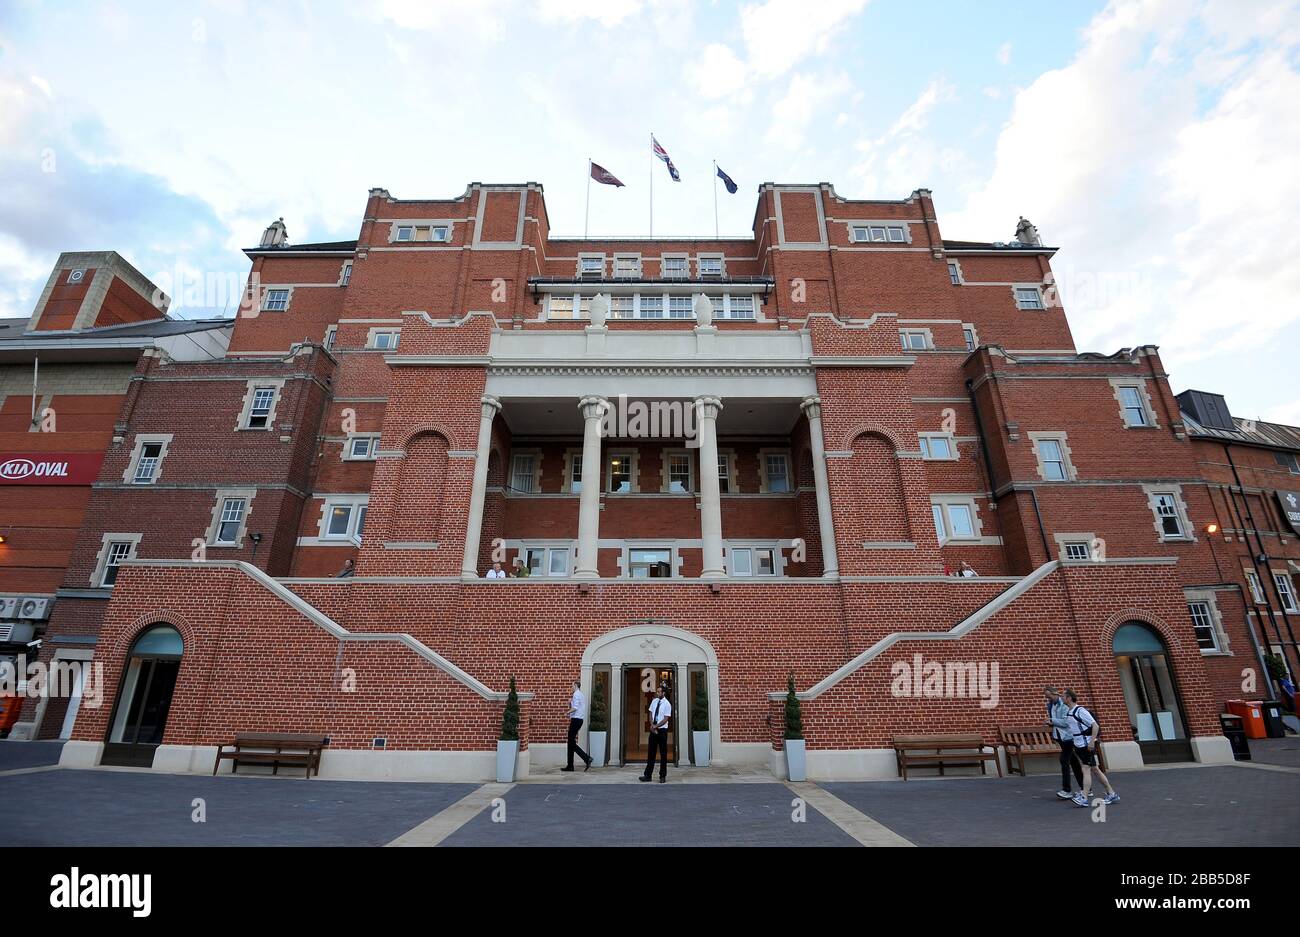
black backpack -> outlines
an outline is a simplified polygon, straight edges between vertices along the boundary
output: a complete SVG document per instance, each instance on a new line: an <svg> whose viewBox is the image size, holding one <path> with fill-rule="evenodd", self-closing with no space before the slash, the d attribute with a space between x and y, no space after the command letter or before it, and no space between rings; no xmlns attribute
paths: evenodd
<svg viewBox="0 0 1300 937"><path fill-rule="evenodd" d="M1084 738L1092 738L1096 730L1099 729L1099 725L1093 716L1094 721L1092 726L1087 728L1083 735ZM1075 715L1082 706L1076 705L1073 709L1069 710L1068 717L1074 720L1077 725L1083 726L1082 721L1078 719Z"/></svg>

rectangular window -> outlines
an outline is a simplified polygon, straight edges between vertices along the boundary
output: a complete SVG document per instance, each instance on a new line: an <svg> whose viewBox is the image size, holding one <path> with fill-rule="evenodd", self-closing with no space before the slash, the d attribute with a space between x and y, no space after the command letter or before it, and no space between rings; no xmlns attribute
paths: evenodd
<svg viewBox="0 0 1300 937"><path fill-rule="evenodd" d="M341 286L348 286L350 281L350 277L352 273L353 266L352 262L346 262L342 268Z"/></svg>
<svg viewBox="0 0 1300 937"><path fill-rule="evenodd" d="M367 512L367 505L359 505L356 512L357 517L354 535L354 539L360 542L362 535L364 523Z"/></svg>
<svg viewBox="0 0 1300 937"><path fill-rule="evenodd" d="M730 485L729 455L719 453L718 463L719 489L720 493L728 493Z"/></svg>
<svg viewBox="0 0 1300 937"><path fill-rule="evenodd" d="M663 257L661 268L663 278L683 278L687 276L688 259L685 257Z"/></svg>
<svg viewBox="0 0 1300 937"><path fill-rule="evenodd" d="M1038 453L1043 469L1043 473L1046 480L1067 480L1068 475L1060 443L1056 440L1046 439L1041 439L1036 442Z"/></svg>
<svg viewBox="0 0 1300 937"><path fill-rule="evenodd" d="M619 295L610 297L609 314L611 318L618 319L629 319L633 318L634 310L634 297L630 295Z"/></svg>
<svg viewBox="0 0 1300 937"><path fill-rule="evenodd" d="M1090 551L1089 544L1085 542L1067 542L1065 545L1065 558L1069 560L1088 560L1090 557Z"/></svg>
<svg viewBox="0 0 1300 937"><path fill-rule="evenodd" d="M963 337L965 345L967 351L973 351L977 346L976 338L974 328L963 328Z"/></svg>
<svg viewBox="0 0 1300 937"><path fill-rule="evenodd" d="M765 465L766 479L769 492L780 493L791 491L788 460L785 454L768 454L765 458Z"/></svg>
<svg viewBox="0 0 1300 937"><path fill-rule="evenodd" d="M573 454L570 458L570 468L569 489L571 493L580 493L582 486L582 454Z"/></svg>
<svg viewBox="0 0 1300 937"><path fill-rule="evenodd" d="M1295 596L1292 587L1292 583L1289 575L1282 573L1274 573L1274 578L1278 591L1280 595L1283 609L1287 612L1293 612L1300 611L1297 607Z"/></svg>
<svg viewBox="0 0 1300 937"><path fill-rule="evenodd" d="M672 550L667 548L631 548L629 552L629 575L633 578L672 578Z"/></svg>
<svg viewBox="0 0 1300 937"><path fill-rule="evenodd" d="M514 491L526 493L531 493L535 491L536 477L536 456L531 454L518 454L512 457L512 467L510 487Z"/></svg>
<svg viewBox="0 0 1300 937"><path fill-rule="evenodd" d="M157 443L143 444L140 458L133 481L137 484L145 484L153 481L161 458L162 445Z"/></svg>
<svg viewBox="0 0 1300 937"><path fill-rule="evenodd" d="M215 542L219 544L235 544L238 540L240 528L242 524L246 507L246 500L241 498L227 498L223 502L215 537Z"/></svg>
<svg viewBox="0 0 1300 937"><path fill-rule="evenodd" d="M263 311L284 311L287 307L289 299L289 289L268 289L263 307Z"/></svg>
<svg viewBox="0 0 1300 937"><path fill-rule="evenodd" d="M948 262L947 266L950 278L951 285L960 285L962 284L960 269L957 262Z"/></svg>
<svg viewBox="0 0 1300 937"><path fill-rule="evenodd" d="M414 228L411 226L399 226L397 229L396 240L400 242L410 241L414 239Z"/></svg>
<svg viewBox="0 0 1300 937"><path fill-rule="evenodd" d="M1246 576L1250 590L1253 602L1258 604L1263 603L1265 599L1260 581L1256 573L1252 571L1246 571Z"/></svg>
<svg viewBox="0 0 1300 937"><path fill-rule="evenodd" d="M548 298L548 317L552 319L574 319L574 301L572 296L557 296L553 295Z"/></svg>
<svg viewBox="0 0 1300 937"><path fill-rule="evenodd" d="M900 339L902 350L924 350L928 347L927 342L927 334L923 331L900 331Z"/></svg>
<svg viewBox="0 0 1300 937"><path fill-rule="evenodd" d="M610 456L609 463L609 483L608 492L613 493L629 493L632 489L631 482L632 460L629 454L618 454Z"/></svg>
<svg viewBox="0 0 1300 937"><path fill-rule="evenodd" d="M350 440L349 456L353 459L369 459L373 458L377 447L378 440L373 437L358 437Z"/></svg>
<svg viewBox="0 0 1300 937"><path fill-rule="evenodd" d="M1285 452L1274 452L1275 461L1280 465L1285 468L1292 474L1300 474L1300 464L1295 453Z"/></svg>
<svg viewBox="0 0 1300 937"><path fill-rule="evenodd" d="M919 436L920 448L923 458L927 460L952 460L952 442L947 436Z"/></svg>
<svg viewBox="0 0 1300 937"><path fill-rule="evenodd" d="M330 508L328 512L326 530L326 537L348 537L351 527L353 509L351 505L335 505Z"/></svg>
<svg viewBox="0 0 1300 937"><path fill-rule="evenodd" d="M277 389L273 387L256 387L254 391L253 397L249 412L247 424L248 428L267 428L271 412Z"/></svg>
<svg viewBox="0 0 1300 937"><path fill-rule="evenodd" d="M568 576L569 549L564 547L530 547L523 551L526 564L529 570L530 577L545 576Z"/></svg>
<svg viewBox="0 0 1300 937"><path fill-rule="evenodd" d="M883 242L902 243L906 242L906 234L903 226L893 225L859 225L852 228L852 240L856 242Z"/></svg>
<svg viewBox="0 0 1300 937"><path fill-rule="evenodd" d="M723 260L719 257L700 257L698 260L698 268L700 277L714 277L721 276L723 271Z"/></svg>
<svg viewBox="0 0 1300 937"><path fill-rule="evenodd" d="M669 480L668 491L675 493L688 493L693 491L692 469L691 458L688 454L670 454L668 470L669 474Z"/></svg>
<svg viewBox="0 0 1300 937"><path fill-rule="evenodd" d="M761 548L754 551L756 563L756 575L770 576L775 574L774 550L770 548Z"/></svg>
<svg viewBox="0 0 1300 937"><path fill-rule="evenodd" d="M378 331L373 334L373 348L380 350L392 350L398 347L400 337L400 333L396 331Z"/></svg>
<svg viewBox="0 0 1300 937"><path fill-rule="evenodd" d="M955 503L940 503L931 505L937 535L941 544L947 540L976 539L973 521L973 511L970 505Z"/></svg>
<svg viewBox="0 0 1300 937"><path fill-rule="evenodd" d="M615 277L631 278L640 276L640 259L637 257L616 257L614 261Z"/></svg>
<svg viewBox="0 0 1300 937"><path fill-rule="evenodd" d="M1184 536L1183 526L1177 507L1176 499L1174 493L1156 493L1153 499L1161 527L1162 535L1167 538Z"/></svg>
<svg viewBox="0 0 1300 937"><path fill-rule="evenodd" d="M105 565L101 582L102 586L110 587L114 585L118 576L120 564L131 557L133 544L129 542L119 542L115 541L108 544Z"/></svg>
<svg viewBox="0 0 1300 937"><path fill-rule="evenodd" d="M337 326L331 326L326 329L324 340L324 348L327 350L333 350L337 339Z"/></svg>
<svg viewBox="0 0 1300 937"><path fill-rule="evenodd" d="M1037 287L1015 287L1015 296L1017 308L1024 310L1031 309L1040 310L1044 308L1041 295Z"/></svg>
<svg viewBox="0 0 1300 937"><path fill-rule="evenodd" d="M681 296L673 295L668 297L669 307L669 318L674 319L690 319L694 317L693 308L693 298L690 296Z"/></svg>
<svg viewBox="0 0 1300 937"><path fill-rule="evenodd" d="M752 550L748 548L732 548L728 551L731 562L731 576L749 576L753 575L752 562Z"/></svg>
<svg viewBox="0 0 1300 937"><path fill-rule="evenodd" d="M1192 602L1187 605L1192 618L1198 645L1202 650L1217 650L1218 646L1216 632L1211 611L1207 602Z"/></svg>
<svg viewBox="0 0 1300 937"><path fill-rule="evenodd" d="M552 576L564 576L568 575L568 566L569 550L566 548L553 548L548 551L548 573Z"/></svg>
<svg viewBox="0 0 1300 937"><path fill-rule="evenodd" d="M645 319L662 319L664 314L663 296L658 294L648 295L643 295L638 296L639 308L638 317Z"/></svg>
<svg viewBox="0 0 1300 937"><path fill-rule="evenodd" d="M1149 423L1140 388L1133 386L1120 386L1119 393L1126 425L1131 427L1142 426L1147 426Z"/></svg>
<svg viewBox="0 0 1300 937"><path fill-rule="evenodd" d="M728 319L751 320L755 318L755 310L754 297L750 295L729 295L726 304L728 308Z"/></svg>
<svg viewBox="0 0 1300 937"><path fill-rule="evenodd" d="M603 275L604 271L604 256L580 257L580 274L584 277L599 277Z"/></svg>

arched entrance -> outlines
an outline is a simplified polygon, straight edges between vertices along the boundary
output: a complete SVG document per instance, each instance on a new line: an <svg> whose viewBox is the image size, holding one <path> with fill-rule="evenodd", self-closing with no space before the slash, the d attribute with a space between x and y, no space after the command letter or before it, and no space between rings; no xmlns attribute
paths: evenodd
<svg viewBox="0 0 1300 937"><path fill-rule="evenodd" d="M162 740L183 653L183 638L172 625L160 624L146 630L135 640L129 652L101 762L107 765L152 767L155 752Z"/></svg>
<svg viewBox="0 0 1300 937"><path fill-rule="evenodd" d="M1192 761L1192 750L1165 644L1158 633L1140 621L1129 621L1120 626L1114 635L1112 647L1117 662L1120 680L1133 731L1141 750L1144 763Z"/></svg>
<svg viewBox="0 0 1300 937"><path fill-rule="evenodd" d="M646 760L649 722L649 702L660 683L664 684L673 707L668 758L676 764L688 764L694 761L690 716L697 699L706 699L712 752L719 752L718 656L709 642L693 633L665 625L647 623L620 629L598 637L589 644L582 657L582 682L591 697L601 692L609 714L608 757L611 764L628 764Z"/></svg>

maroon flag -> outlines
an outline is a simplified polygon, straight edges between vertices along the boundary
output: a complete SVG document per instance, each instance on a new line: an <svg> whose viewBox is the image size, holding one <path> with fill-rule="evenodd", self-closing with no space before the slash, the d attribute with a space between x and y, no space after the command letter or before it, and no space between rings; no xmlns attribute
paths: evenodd
<svg viewBox="0 0 1300 937"><path fill-rule="evenodd" d="M599 165L592 162L590 170L591 178L599 183L623 188L624 184L611 173Z"/></svg>

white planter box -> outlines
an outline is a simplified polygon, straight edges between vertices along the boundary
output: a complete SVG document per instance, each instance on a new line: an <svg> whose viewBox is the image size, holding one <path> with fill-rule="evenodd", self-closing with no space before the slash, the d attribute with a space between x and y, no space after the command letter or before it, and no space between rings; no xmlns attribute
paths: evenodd
<svg viewBox="0 0 1300 937"><path fill-rule="evenodd" d="M591 767L603 767L605 763L605 754L607 746L607 732L601 731L590 731L588 742L589 746L588 753L592 760Z"/></svg>
<svg viewBox="0 0 1300 937"><path fill-rule="evenodd" d="M516 761L519 749L519 741L506 741L498 740L497 745L496 772L496 780L500 783L512 783L515 778Z"/></svg>
<svg viewBox="0 0 1300 937"><path fill-rule="evenodd" d="M806 780L806 760L805 739L784 739L784 749L786 758L788 779L792 781L801 782Z"/></svg>
<svg viewBox="0 0 1300 937"><path fill-rule="evenodd" d="M695 758L694 763L696 767L708 767L710 763L710 755L711 734L708 730L692 732Z"/></svg>

